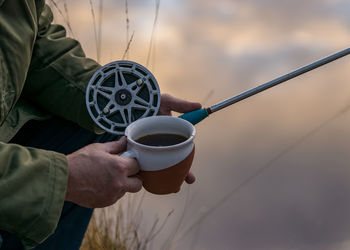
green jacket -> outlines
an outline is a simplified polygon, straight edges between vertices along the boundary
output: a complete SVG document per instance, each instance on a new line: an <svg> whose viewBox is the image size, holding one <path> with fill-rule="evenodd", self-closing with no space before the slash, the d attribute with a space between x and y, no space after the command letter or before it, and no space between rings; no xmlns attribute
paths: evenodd
<svg viewBox="0 0 350 250"><path fill-rule="evenodd" d="M0 229L14 233L19 237L27 248L33 247L48 237L54 230L58 222L65 197L67 181L67 161L65 156L55 152L36 149L7 143L29 119L46 119L52 114L74 122L90 130L94 129L93 122L89 116L85 106L85 92L88 81L94 72L100 68L99 64L90 59L86 58L79 43L73 39L67 38L65 29L59 25L52 25L53 16L51 10L45 4L45 0L0 0Z"/></svg>

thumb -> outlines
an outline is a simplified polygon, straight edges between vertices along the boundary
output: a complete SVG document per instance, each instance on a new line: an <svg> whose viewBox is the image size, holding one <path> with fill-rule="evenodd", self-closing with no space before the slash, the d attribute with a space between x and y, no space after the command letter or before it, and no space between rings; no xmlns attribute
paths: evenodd
<svg viewBox="0 0 350 250"><path fill-rule="evenodd" d="M121 152L126 150L127 140L125 136L123 136L117 141L115 141L104 143L105 148L106 152L110 153L111 154L117 154Z"/></svg>
<svg viewBox="0 0 350 250"><path fill-rule="evenodd" d="M167 94L163 94L162 97L163 102L166 107L172 111L183 113L191 111L198 109L199 109L203 106L201 104L196 102L192 102L180 99Z"/></svg>

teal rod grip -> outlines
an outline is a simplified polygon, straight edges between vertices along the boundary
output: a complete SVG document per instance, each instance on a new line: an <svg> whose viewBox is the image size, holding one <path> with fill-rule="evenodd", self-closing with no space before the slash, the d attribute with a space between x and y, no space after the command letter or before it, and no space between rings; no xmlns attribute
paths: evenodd
<svg viewBox="0 0 350 250"><path fill-rule="evenodd" d="M198 123L204 119L209 116L207 109L204 108L200 109L199 109L185 113L182 115L178 117L188 121L194 125Z"/></svg>

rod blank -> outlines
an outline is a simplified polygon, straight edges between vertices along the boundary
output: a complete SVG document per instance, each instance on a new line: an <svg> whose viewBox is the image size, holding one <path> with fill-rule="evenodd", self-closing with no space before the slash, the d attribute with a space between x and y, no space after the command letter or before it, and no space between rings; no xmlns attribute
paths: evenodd
<svg viewBox="0 0 350 250"><path fill-rule="evenodd" d="M315 62L289 73L270 81L252 89L242 93L232 98L230 98L222 102L212 106L208 110L210 114L238 102L247 98L279 84L296 77L326 64L345 56L350 54L350 48L346 49L319 60Z"/></svg>

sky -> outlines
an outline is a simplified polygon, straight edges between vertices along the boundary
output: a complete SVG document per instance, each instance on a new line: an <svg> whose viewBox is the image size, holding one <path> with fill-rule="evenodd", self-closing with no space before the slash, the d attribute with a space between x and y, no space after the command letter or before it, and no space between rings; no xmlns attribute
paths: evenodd
<svg viewBox="0 0 350 250"><path fill-rule="evenodd" d="M155 249L162 247L176 249L237 249L244 250L267 249L316 249L321 250L350 248L350 110L350 88L349 79L350 57L346 57L213 114L197 125L196 153L192 168L197 178L196 183L189 186L184 184L180 193L160 197L146 192L143 203L144 227L151 225L155 216L163 218L174 209L173 213L155 242ZM160 4L149 64L146 66L155 14L155 1L128 0L129 34L127 39L125 1L104 0L101 22L101 54L99 60L101 64L122 59L129 39L134 34L127 57L148 67L156 77L161 91L188 100L198 101L207 107L331 54L350 46L350 1L346 0L215 0L162 0ZM97 60L96 43L93 19L89 2L81 0L57 1L61 15L53 5L56 15L55 22L72 26L68 34L79 40L88 56ZM97 30L99 14L99 0L93 2ZM68 12L63 9L65 1L68 7Z"/></svg>

